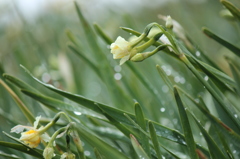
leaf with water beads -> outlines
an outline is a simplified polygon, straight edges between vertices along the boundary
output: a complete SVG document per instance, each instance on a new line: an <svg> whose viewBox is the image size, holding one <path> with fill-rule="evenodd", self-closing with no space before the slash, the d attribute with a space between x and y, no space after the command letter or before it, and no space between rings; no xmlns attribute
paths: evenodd
<svg viewBox="0 0 240 159"><path fill-rule="evenodd" d="M135 137L131 134L130 135L131 142L133 146L133 147L139 158L140 159L150 159L150 158L143 149Z"/></svg>
<svg viewBox="0 0 240 159"><path fill-rule="evenodd" d="M208 133L203 127L197 119L193 114L189 112L195 121L195 122L198 126L204 137L208 145L209 150L212 158L221 159L227 159L225 155L223 153L219 148L218 146L211 137Z"/></svg>
<svg viewBox="0 0 240 159"><path fill-rule="evenodd" d="M181 124L183 128L183 130L185 137L188 149L188 151L191 159L192 158L197 159L198 157L198 155L196 153L196 147L193 136L189 121L189 120L186 113L185 108L182 101L180 96L176 87L174 87L174 93L177 105L178 105L178 109L181 121Z"/></svg>

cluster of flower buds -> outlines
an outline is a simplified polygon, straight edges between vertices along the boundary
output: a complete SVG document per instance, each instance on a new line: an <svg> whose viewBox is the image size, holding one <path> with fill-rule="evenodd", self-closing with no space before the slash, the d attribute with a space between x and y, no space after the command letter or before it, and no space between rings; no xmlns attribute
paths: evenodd
<svg viewBox="0 0 240 159"><path fill-rule="evenodd" d="M162 26L156 23L152 23L148 25L140 36L131 41L127 41L123 38L119 36L114 43L111 44L110 49L114 59L121 59L120 62L120 66L124 63L129 60L131 61L138 62L142 61L155 54L159 51L164 49L166 48L171 52L175 53L176 54L180 54L180 53L179 49L175 43L173 34L171 33L173 32L183 40L188 42L184 32L181 30L183 30L180 24L178 23L169 16L160 16L160 18L164 19L166 22L165 27ZM156 42L160 42L154 50L149 52L142 52L151 46L152 45L156 44Z"/></svg>

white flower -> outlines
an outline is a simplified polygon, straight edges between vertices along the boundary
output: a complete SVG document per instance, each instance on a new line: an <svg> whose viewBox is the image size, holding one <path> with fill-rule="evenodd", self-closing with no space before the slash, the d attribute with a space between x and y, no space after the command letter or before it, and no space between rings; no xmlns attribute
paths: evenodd
<svg viewBox="0 0 240 159"><path fill-rule="evenodd" d="M112 55L113 53L113 58L116 59L120 59L121 57L120 64L121 65L128 60L129 60L131 54L130 50L131 52L131 43L127 41L123 38L120 36L119 35L115 42L111 44L110 48L111 50Z"/></svg>
<svg viewBox="0 0 240 159"><path fill-rule="evenodd" d="M20 133L21 133L21 135L20 140L22 141L30 147L32 148L36 148L40 143L42 139L43 140L47 142L51 139L50 138L47 134L42 131L44 127L37 129L38 124L41 117L42 116L38 116L37 118L36 116L36 121L34 123L34 127L19 125L16 126L11 129L11 132ZM29 131L23 132L23 131L25 129Z"/></svg>
<svg viewBox="0 0 240 159"><path fill-rule="evenodd" d="M166 38L168 37L163 34L160 38L159 40L163 43L165 44L172 45L168 38ZM168 48L170 51L174 51L173 50L169 45Z"/></svg>
<svg viewBox="0 0 240 159"><path fill-rule="evenodd" d="M55 156L54 152L54 148L52 146L48 146L44 149L43 154L44 159L51 159Z"/></svg>

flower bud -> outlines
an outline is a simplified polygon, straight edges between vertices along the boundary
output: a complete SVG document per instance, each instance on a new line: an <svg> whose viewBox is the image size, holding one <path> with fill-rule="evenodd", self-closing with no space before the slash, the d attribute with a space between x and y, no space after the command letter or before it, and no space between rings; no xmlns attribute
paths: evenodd
<svg viewBox="0 0 240 159"><path fill-rule="evenodd" d="M44 149L43 154L44 159L51 159L55 156L54 152L54 148L52 146L48 146Z"/></svg>
<svg viewBox="0 0 240 159"><path fill-rule="evenodd" d="M167 16L166 21L166 28L171 29L173 29L173 22L171 16Z"/></svg>

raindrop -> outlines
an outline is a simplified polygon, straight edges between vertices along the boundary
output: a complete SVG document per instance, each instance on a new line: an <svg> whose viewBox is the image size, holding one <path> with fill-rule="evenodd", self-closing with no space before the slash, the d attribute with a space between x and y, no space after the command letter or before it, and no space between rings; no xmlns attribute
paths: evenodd
<svg viewBox="0 0 240 159"><path fill-rule="evenodd" d="M83 113L75 111L74 110L74 114L79 115L81 115Z"/></svg>
<svg viewBox="0 0 240 159"><path fill-rule="evenodd" d="M186 81L184 77L181 77L180 82L182 84L184 84Z"/></svg>
<svg viewBox="0 0 240 159"><path fill-rule="evenodd" d="M198 57L202 54L198 51L196 51L195 55L196 53L196 57L197 55Z"/></svg>
<svg viewBox="0 0 240 159"><path fill-rule="evenodd" d="M161 112L165 112L165 108L162 107L160 110Z"/></svg>
<svg viewBox="0 0 240 159"><path fill-rule="evenodd" d="M167 66L163 65L160 67L165 71L166 71L166 67Z"/></svg>
<svg viewBox="0 0 240 159"><path fill-rule="evenodd" d="M176 124L178 123L178 120L177 119L173 119L173 123Z"/></svg>
<svg viewBox="0 0 240 159"><path fill-rule="evenodd" d="M121 73L115 73L114 76L115 80L120 80L122 77Z"/></svg>
<svg viewBox="0 0 240 159"><path fill-rule="evenodd" d="M175 76L174 79L175 82L178 83L179 83L181 79L180 78L179 76Z"/></svg>
<svg viewBox="0 0 240 159"><path fill-rule="evenodd" d="M233 153L236 153L238 151L234 150L233 149Z"/></svg>
<svg viewBox="0 0 240 159"><path fill-rule="evenodd" d="M170 71L172 70L168 69L166 71L165 69L165 73L168 75L166 76L170 76L172 72Z"/></svg>
<svg viewBox="0 0 240 159"><path fill-rule="evenodd" d="M167 85L163 85L165 86L162 86L162 90L165 94L166 93L170 90L169 89Z"/></svg>
<svg viewBox="0 0 240 159"><path fill-rule="evenodd" d="M84 151L84 153L86 156L90 156L92 154L88 151Z"/></svg>
<svg viewBox="0 0 240 159"><path fill-rule="evenodd" d="M200 136L202 136L202 133L200 131Z"/></svg>
<svg viewBox="0 0 240 159"><path fill-rule="evenodd" d="M121 66L120 65L116 65L114 68L114 69L116 72L120 72L121 70Z"/></svg>
<svg viewBox="0 0 240 159"><path fill-rule="evenodd" d="M204 79L206 81L208 81L209 77L207 76L205 76Z"/></svg>
<svg viewBox="0 0 240 159"><path fill-rule="evenodd" d="M50 74L46 73L45 72L42 76L42 81L46 83L48 83L49 82L51 78Z"/></svg>
<svg viewBox="0 0 240 159"><path fill-rule="evenodd" d="M233 117L238 118L238 115L236 114L233 115L235 116Z"/></svg>

